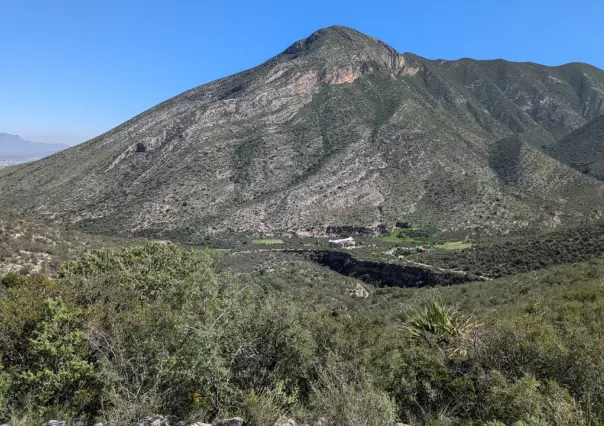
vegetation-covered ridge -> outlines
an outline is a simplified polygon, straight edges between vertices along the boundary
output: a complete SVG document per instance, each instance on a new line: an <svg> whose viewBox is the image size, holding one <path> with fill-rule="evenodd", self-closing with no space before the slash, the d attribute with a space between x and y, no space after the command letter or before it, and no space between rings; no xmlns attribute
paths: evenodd
<svg viewBox="0 0 604 426"><path fill-rule="evenodd" d="M172 414L186 421L205 421L240 415L251 425L271 425L283 414L309 424L368 425L391 425L400 420L411 424L558 425L601 424L604 419L604 366L601 356L604 338L599 319L604 308L604 265L603 261L564 266L492 281L425 290L392 288L372 291L368 306L338 311L292 299L244 278L215 270L216 254L169 245L149 244L114 250L95 251L64 265L53 280L38 274L28 276L10 275L3 277L0 298L0 418L15 424L36 424L46 417L97 419L108 425L131 425L152 413Z"/></svg>
<svg viewBox="0 0 604 426"><path fill-rule="evenodd" d="M566 228L553 232L485 241L470 248L455 252L439 250L434 250L420 256L407 256L408 259L447 269L461 271L479 276L485 276L493 278L535 270L563 263L572 263L585 261L598 257L604 256L604 222L600 221L595 223L577 227ZM394 250L395 256L400 251Z"/></svg>
<svg viewBox="0 0 604 426"><path fill-rule="evenodd" d="M133 235L172 239L187 243L202 243L205 236L251 233L269 236L316 235L333 226L376 227L379 223L389 227L403 218L464 240L466 236L502 235L521 230L543 230L591 220L602 216L603 183L550 157L548 147L604 112L604 71L585 64L574 63L555 67L505 61L431 60L408 53L400 54L386 44L349 28L335 27L320 30L257 67L187 91L143 113L95 139L37 162L0 170L0 204L40 215L95 233Z"/></svg>
<svg viewBox="0 0 604 426"><path fill-rule="evenodd" d="M88 235L56 225L52 226L43 221L4 210L0 210L0 276L9 273L20 273L26 275L32 272L42 271L49 274L53 274L63 262L89 250L123 244L123 241L113 238Z"/></svg>
<svg viewBox="0 0 604 426"><path fill-rule="evenodd" d="M552 156L558 159L562 162L588 175L604 181L604 115L596 118L556 143L551 149Z"/></svg>

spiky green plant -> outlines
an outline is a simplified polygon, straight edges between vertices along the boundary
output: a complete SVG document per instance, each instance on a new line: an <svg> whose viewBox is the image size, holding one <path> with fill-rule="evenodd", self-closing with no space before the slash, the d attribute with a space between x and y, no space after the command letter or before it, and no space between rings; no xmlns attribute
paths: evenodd
<svg viewBox="0 0 604 426"><path fill-rule="evenodd" d="M471 315L464 315L458 312L455 308L448 306L437 300L432 300L423 304L410 315L401 328L408 338L418 343L430 343L435 342L438 344L455 344L452 350L457 353L465 353L463 347L463 343L469 341L474 330L480 326Z"/></svg>

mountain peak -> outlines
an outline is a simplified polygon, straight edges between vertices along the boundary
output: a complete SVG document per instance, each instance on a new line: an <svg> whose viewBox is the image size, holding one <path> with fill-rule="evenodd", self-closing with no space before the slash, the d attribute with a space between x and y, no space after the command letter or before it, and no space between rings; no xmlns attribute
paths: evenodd
<svg viewBox="0 0 604 426"><path fill-rule="evenodd" d="M299 40L287 48L284 53L289 54L296 54L318 50L328 50L337 49L350 52L366 52L386 50L393 55L398 55L398 51L390 46L374 37L367 35L356 30L345 26L336 25L324 28L314 31L310 36L305 39Z"/></svg>
<svg viewBox="0 0 604 426"><path fill-rule="evenodd" d="M338 25L334 25L328 27L322 28L312 33L308 39L313 41L318 40L326 40L338 43L361 42L379 43L384 45L385 44L374 37L365 34L355 29L349 27Z"/></svg>
<svg viewBox="0 0 604 426"><path fill-rule="evenodd" d="M374 37L362 33L352 28L336 25L317 30L305 39L300 40L290 46L282 53L283 58L301 60L300 64L317 65L328 73L342 74L352 72L357 74L369 70L387 70L398 73L407 65L404 56L392 47Z"/></svg>

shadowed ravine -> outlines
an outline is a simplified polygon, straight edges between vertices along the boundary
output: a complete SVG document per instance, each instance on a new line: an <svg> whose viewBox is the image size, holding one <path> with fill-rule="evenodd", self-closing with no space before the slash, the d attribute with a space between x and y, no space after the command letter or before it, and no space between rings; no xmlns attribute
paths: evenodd
<svg viewBox="0 0 604 426"><path fill-rule="evenodd" d="M318 251L314 252L303 252L308 258L343 275L350 276L371 284L384 287L422 287L439 285L443 286L483 280L482 278L462 273L452 273L414 266L357 259L347 253L332 251Z"/></svg>

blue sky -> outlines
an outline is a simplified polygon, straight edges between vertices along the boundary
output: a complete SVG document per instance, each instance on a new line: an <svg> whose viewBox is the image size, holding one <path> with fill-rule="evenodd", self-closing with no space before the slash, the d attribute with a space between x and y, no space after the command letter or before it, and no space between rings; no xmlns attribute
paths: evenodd
<svg viewBox="0 0 604 426"><path fill-rule="evenodd" d="M35 141L77 143L107 130L162 101L190 88L257 65L284 50L288 45L320 28L336 24L349 26L381 39L402 52L411 52L430 58L454 59L464 57L480 59L501 58L554 65L580 60L604 68L604 2L593 0L505 0L344 1L312 0L293 2L259 0L249 1L207 0L173 1L105 0L0 0L0 132L16 133Z"/></svg>

